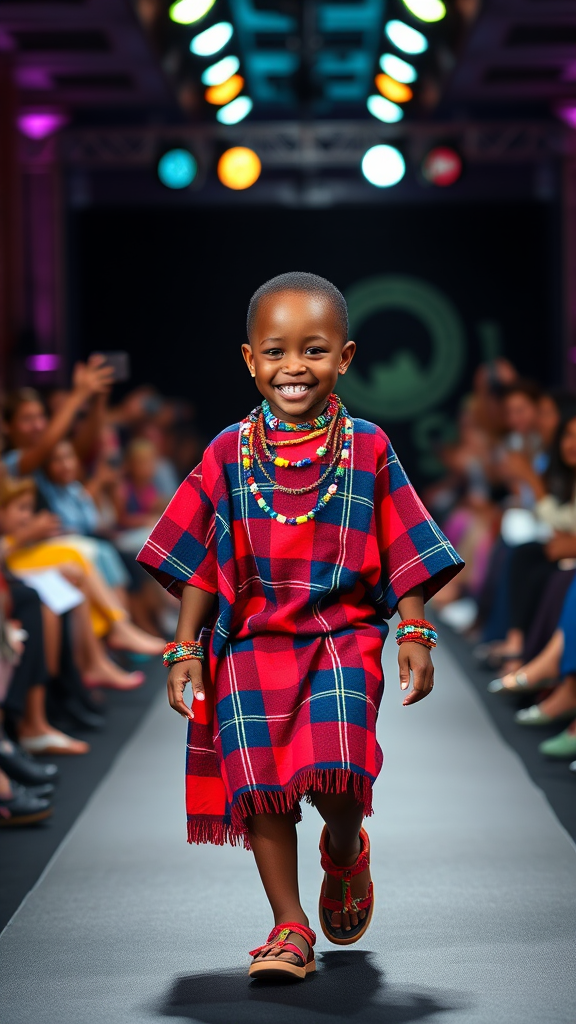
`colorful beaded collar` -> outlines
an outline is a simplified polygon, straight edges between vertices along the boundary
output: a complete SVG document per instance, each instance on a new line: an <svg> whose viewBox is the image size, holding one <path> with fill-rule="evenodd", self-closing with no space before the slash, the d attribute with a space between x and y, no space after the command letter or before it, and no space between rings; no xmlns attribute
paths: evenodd
<svg viewBox="0 0 576 1024"><path fill-rule="evenodd" d="M327 426L333 418L339 412L341 405L339 397L332 393L329 397L326 408L320 416L310 422L298 423L291 423L280 420L272 414L268 401L264 399L261 406L261 410L268 428L272 430L281 431L310 431ZM254 410L254 412L259 412L260 410Z"/></svg>
<svg viewBox="0 0 576 1024"><path fill-rule="evenodd" d="M245 483L259 506L264 512L281 524L294 525L301 525L315 518L337 492L341 478L350 464L350 452L353 435L353 422L336 396L331 396L337 403L336 413L341 421L339 444L340 454L334 472L334 481L328 487L326 493L321 496L314 507L306 513L295 517L286 516L274 510L263 497L254 478L254 444L256 429L260 415L266 416L264 407L255 409L241 425L241 456ZM284 424L280 426L274 426L270 429L308 430L317 427L318 419L311 424ZM278 424L282 422L273 417L273 421ZM330 412L330 403L324 417Z"/></svg>

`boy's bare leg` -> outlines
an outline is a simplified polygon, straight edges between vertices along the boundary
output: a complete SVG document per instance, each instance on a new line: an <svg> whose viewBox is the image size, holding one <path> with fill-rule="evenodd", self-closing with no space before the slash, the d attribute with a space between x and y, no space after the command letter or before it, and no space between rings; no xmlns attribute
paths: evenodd
<svg viewBox="0 0 576 1024"><path fill-rule="evenodd" d="M292 921L309 926L309 921L300 903L297 863L297 844L296 827L293 815L275 814L255 814L247 820L250 842L260 876L274 916L275 925ZM298 934L292 933L289 940L300 948L306 956L309 950L306 941ZM298 963L297 957L289 953L281 953L280 957L290 962Z"/></svg>
<svg viewBox="0 0 576 1024"><path fill-rule="evenodd" d="M363 818L363 808L357 801L352 790L342 793L329 793L311 792L311 799L325 822L329 833L328 853L335 864L344 867L353 865L357 860L361 846L359 836ZM366 909L357 912L347 913L333 912L331 916L332 927L348 931L366 916ZM370 880L370 871L368 869L351 878L350 889L353 898L362 898L366 896ZM326 897L333 899L341 899L341 881L327 874L326 889Z"/></svg>

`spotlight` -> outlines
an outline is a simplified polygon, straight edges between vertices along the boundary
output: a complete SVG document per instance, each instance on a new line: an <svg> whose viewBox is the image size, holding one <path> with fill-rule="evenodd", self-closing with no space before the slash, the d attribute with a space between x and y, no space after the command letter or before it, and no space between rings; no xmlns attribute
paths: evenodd
<svg viewBox="0 0 576 1024"><path fill-rule="evenodd" d="M53 353L44 353L28 356L25 362L26 368L34 372L51 372L59 368L60 362L60 356Z"/></svg>
<svg viewBox="0 0 576 1024"><path fill-rule="evenodd" d="M460 155L454 150L445 146L438 146L431 150L424 159L421 166L422 174L427 181L439 187L446 187L455 183L461 176L463 167Z"/></svg>
<svg viewBox="0 0 576 1024"><path fill-rule="evenodd" d="M395 185L405 176L405 161L399 150L389 145L376 145L368 150L363 157L361 165L363 174L370 183L378 187L389 187Z"/></svg>
<svg viewBox="0 0 576 1024"><path fill-rule="evenodd" d="M65 114L57 112L50 112L46 111L32 112L28 111L19 115L17 119L17 124L21 133L31 139L39 140L45 138L54 133L66 125L69 119Z"/></svg>
<svg viewBox="0 0 576 1024"><path fill-rule="evenodd" d="M239 96L231 102L219 109L216 114L216 118L220 123L229 125L238 123L244 119L251 111L253 107L253 102L251 98L247 96Z"/></svg>
<svg viewBox="0 0 576 1024"><path fill-rule="evenodd" d="M413 90L408 86L385 74L378 74L375 79L375 83L381 94L389 100L398 103L408 102L413 96Z"/></svg>
<svg viewBox="0 0 576 1024"><path fill-rule="evenodd" d="M420 20L426 22L437 22L443 19L446 15L446 8L445 3L440 0L403 0L405 6L411 13Z"/></svg>
<svg viewBox="0 0 576 1024"><path fill-rule="evenodd" d="M261 162L257 154L251 149L244 147L233 147L223 153L218 162L217 173L220 181L228 188L235 190L241 190L251 187L259 178L261 171Z"/></svg>
<svg viewBox="0 0 576 1024"><path fill-rule="evenodd" d="M425 52L428 48L428 42L426 38L422 33L403 22L398 20L390 20L385 27L385 32L388 38L396 47L404 52L412 54L419 54Z"/></svg>
<svg viewBox="0 0 576 1024"><path fill-rule="evenodd" d="M223 58L216 63L206 68L201 77L203 84L210 86L217 86L223 83L237 72L240 66L240 61L238 57L230 55Z"/></svg>
<svg viewBox="0 0 576 1024"><path fill-rule="evenodd" d="M367 107L370 113L379 120L388 123L394 123L402 119L404 115L403 110L398 105L379 95L374 94L367 98Z"/></svg>
<svg viewBox="0 0 576 1024"><path fill-rule="evenodd" d="M221 50L230 40L233 34L233 27L231 23L227 22L218 22L194 37L190 43L190 51L194 54L200 56L210 56L215 54Z"/></svg>
<svg viewBox="0 0 576 1024"><path fill-rule="evenodd" d="M158 177L162 184L171 189L182 189L188 187L195 179L198 168L196 159L187 149L175 148L166 152L160 157L157 167Z"/></svg>
<svg viewBox="0 0 576 1024"><path fill-rule="evenodd" d="M177 0L169 7L169 16L171 20L178 24L191 24L201 19L207 14L214 4L216 0Z"/></svg>
<svg viewBox="0 0 576 1024"><path fill-rule="evenodd" d="M244 85L244 78L237 74L229 78L220 85L210 86L205 93L205 100L211 104L219 106L230 103L241 91Z"/></svg>
<svg viewBox="0 0 576 1024"><path fill-rule="evenodd" d="M407 83L413 83L418 77L416 69L410 64L401 58L391 54L385 54L380 57L380 66L383 72L393 78L400 82Z"/></svg>

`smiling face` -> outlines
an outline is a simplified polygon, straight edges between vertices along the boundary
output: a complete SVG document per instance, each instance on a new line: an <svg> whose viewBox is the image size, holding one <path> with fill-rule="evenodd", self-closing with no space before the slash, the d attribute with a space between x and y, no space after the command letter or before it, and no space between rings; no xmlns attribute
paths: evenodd
<svg viewBox="0 0 576 1024"><path fill-rule="evenodd" d="M339 376L346 372L356 348L354 341L344 341L340 324L331 303L325 296L301 291L284 291L267 295L259 303L249 344L242 345L243 356L261 394L268 400L273 414L284 421L301 422L313 419L322 413Z"/></svg>

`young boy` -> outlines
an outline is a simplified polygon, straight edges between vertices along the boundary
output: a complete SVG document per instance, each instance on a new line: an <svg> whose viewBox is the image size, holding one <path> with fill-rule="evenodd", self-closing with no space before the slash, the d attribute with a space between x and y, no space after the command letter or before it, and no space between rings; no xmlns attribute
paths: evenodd
<svg viewBox="0 0 576 1024"><path fill-rule="evenodd" d="M436 642L433 628L422 619L424 602L459 571L463 563L417 499L385 435L375 424L350 418L332 391L354 356L344 297L329 281L311 274L289 273L268 281L253 295L248 312L248 343L242 346L244 360L264 401L247 419L224 430L208 447L201 463L182 484L138 558L182 602L175 643L166 647L170 706L189 720L187 776L188 839L192 842L242 842L252 850L276 923L265 945L252 952L251 977L303 977L315 968L313 948L315 937L299 898L295 825L302 796L315 805L325 823L320 845L325 874L320 897L320 925L328 939L337 944L355 943L368 928L373 908L368 839L361 820L372 811L372 787L383 761L374 730L383 687L381 655L389 618L398 607L405 622L398 630L401 689L407 690L412 671L413 688L403 701L409 706L428 694L434 683L429 648ZM194 712L182 700L188 680L193 686ZM208 671L201 673L204 651L208 657Z"/></svg>

